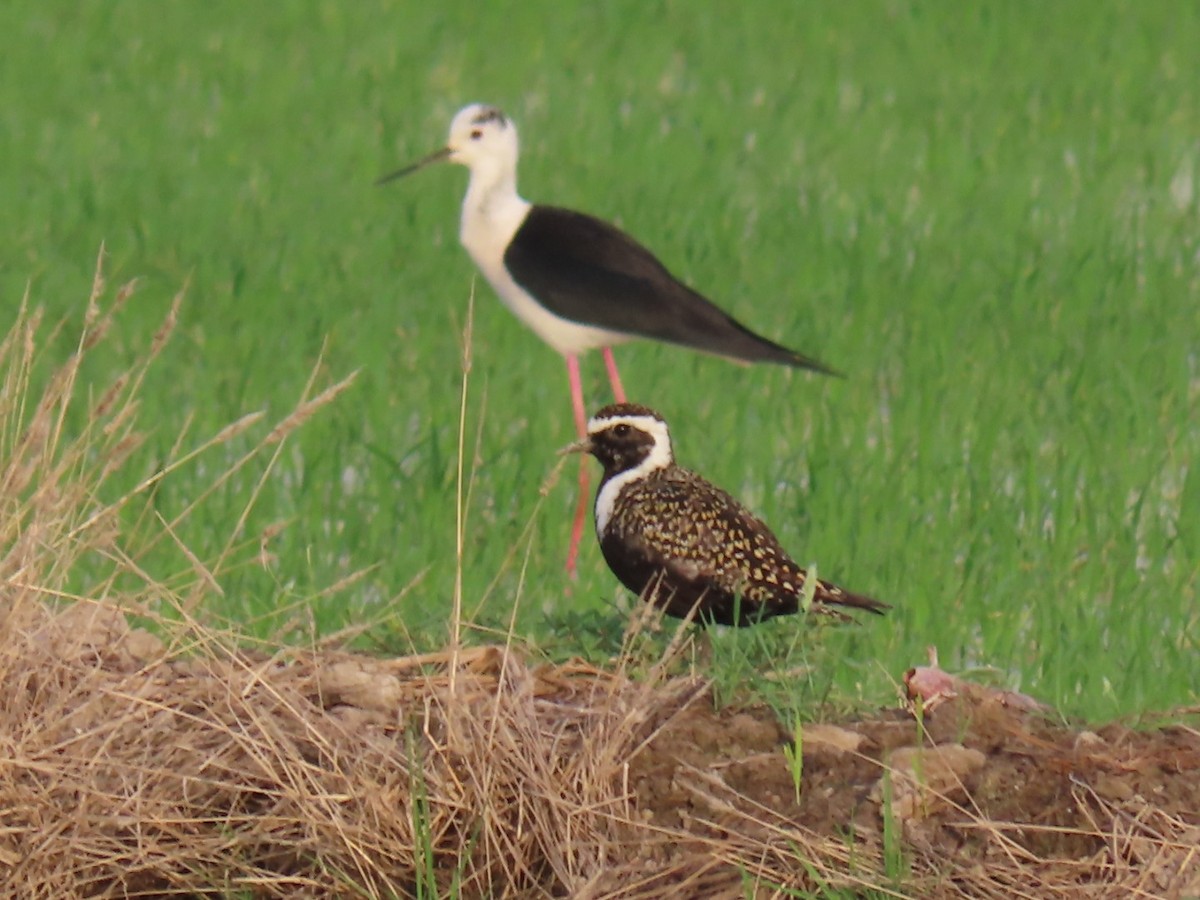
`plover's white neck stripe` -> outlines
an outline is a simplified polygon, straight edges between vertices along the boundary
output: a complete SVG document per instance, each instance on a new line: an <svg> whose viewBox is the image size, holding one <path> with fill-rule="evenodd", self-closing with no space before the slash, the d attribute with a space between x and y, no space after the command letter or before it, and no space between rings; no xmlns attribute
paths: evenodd
<svg viewBox="0 0 1200 900"><path fill-rule="evenodd" d="M606 534L619 494L629 484L671 464L673 457L668 429L665 423L652 417L638 415L598 419L594 418L589 422L588 433L605 429L618 424L625 424L654 436L654 441L647 456L637 465L613 476L603 484L597 494L595 506L595 520L597 535L602 538Z"/></svg>

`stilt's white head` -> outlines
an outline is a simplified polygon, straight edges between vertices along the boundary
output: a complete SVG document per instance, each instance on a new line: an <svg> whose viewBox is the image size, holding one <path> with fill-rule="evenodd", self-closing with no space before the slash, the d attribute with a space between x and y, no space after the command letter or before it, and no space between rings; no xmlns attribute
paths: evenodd
<svg viewBox="0 0 1200 900"><path fill-rule="evenodd" d="M448 161L466 166L473 171L488 169L507 172L515 170L518 156L518 137L516 125L499 108L482 104L471 104L460 110L452 120L447 141Z"/></svg>
<svg viewBox="0 0 1200 900"><path fill-rule="evenodd" d="M518 138L516 126L499 108L483 104L471 104L461 109L452 120L446 145L418 161L382 177L376 183L381 184L403 177L436 162L448 161L466 166L472 172L472 181L487 186L515 183L518 154Z"/></svg>

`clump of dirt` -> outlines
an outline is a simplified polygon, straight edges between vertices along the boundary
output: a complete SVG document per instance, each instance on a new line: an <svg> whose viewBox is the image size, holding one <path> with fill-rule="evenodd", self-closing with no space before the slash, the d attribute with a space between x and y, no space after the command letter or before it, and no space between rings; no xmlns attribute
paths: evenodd
<svg viewBox="0 0 1200 900"><path fill-rule="evenodd" d="M1117 725L1080 731L1026 698L951 680L919 704L851 721L804 726L798 786L790 738L766 709L715 709L703 679L667 677L664 663L635 678L621 666L535 665L505 646L391 659L291 649L246 652L230 637L187 623L164 644L105 603L81 603L57 610L0 593L0 884L5 896L148 896L225 893L263 896L772 897L832 888L920 897L1196 896L1200 888L1200 733L1188 723L1141 731Z"/></svg>
<svg viewBox="0 0 1200 900"><path fill-rule="evenodd" d="M1070 866L1101 871L1145 864L1152 895L1190 897L1200 890L1200 732L1182 723L1146 731L1113 724L1091 731L1072 727L1048 710L1007 703L1005 694L978 687L916 716L911 709L890 709L856 721L807 725L800 730L803 762L798 789L786 750L792 741L769 709L715 711L698 703L674 718L631 763L630 781L639 811L654 824L715 837L760 818L765 831L783 821L818 834L882 842L886 821L896 825L909 852L963 866L1001 865L1015 858L1043 867ZM1175 854L1160 855L1163 832L1172 833Z"/></svg>

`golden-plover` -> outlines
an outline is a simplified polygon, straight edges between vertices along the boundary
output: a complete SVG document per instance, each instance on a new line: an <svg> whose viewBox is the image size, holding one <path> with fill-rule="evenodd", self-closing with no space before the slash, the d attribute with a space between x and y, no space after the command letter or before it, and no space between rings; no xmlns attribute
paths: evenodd
<svg viewBox="0 0 1200 900"><path fill-rule="evenodd" d="M675 462L667 424L659 413L638 404L620 403L604 407L588 421L586 437L563 450L590 453L603 465L604 475L595 500L595 523L601 551L611 570L627 588L660 605L668 615L684 618L696 607L696 622L746 626L774 616L796 613L803 609L808 575L784 550L768 526L727 493ZM834 606L882 614L889 605L818 579L811 588L811 611L846 618Z"/></svg>

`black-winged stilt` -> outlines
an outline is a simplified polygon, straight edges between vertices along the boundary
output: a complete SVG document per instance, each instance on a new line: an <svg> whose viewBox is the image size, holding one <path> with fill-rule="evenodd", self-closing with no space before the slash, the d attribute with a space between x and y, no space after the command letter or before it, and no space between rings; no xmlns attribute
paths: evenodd
<svg viewBox="0 0 1200 900"><path fill-rule="evenodd" d="M507 308L566 359L577 435L583 437L586 422L578 355L601 348L615 401L624 402L625 396L611 347L628 339L647 338L687 347L744 362L769 362L834 374L826 365L755 334L673 276L655 256L624 232L592 216L556 207L531 204L517 193L518 136L515 124L497 107L474 103L461 109L452 120L446 146L417 162L378 179L378 184L400 178L435 162L448 161L466 166L471 174L461 212L460 241ZM587 466L580 471L580 501L574 520L567 567L573 573L582 527L587 491Z"/></svg>

